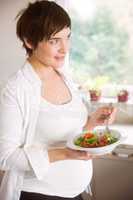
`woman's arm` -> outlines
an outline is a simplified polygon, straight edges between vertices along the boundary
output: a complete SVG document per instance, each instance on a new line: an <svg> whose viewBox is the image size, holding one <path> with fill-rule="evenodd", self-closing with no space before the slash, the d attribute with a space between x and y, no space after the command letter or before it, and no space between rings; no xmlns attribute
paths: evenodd
<svg viewBox="0 0 133 200"><path fill-rule="evenodd" d="M115 107L105 106L103 107L101 107L99 108L89 116L87 121L84 127L84 130L92 130L97 126L101 125L105 125L105 124L108 119L108 123L111 124L113 123L116 117L117 109Z"/></svg>
<svg viewBox="0 0 133 200"><path fill-rule="evenodd" d="M53 149L48 151L49 159L50 162L55 162L55 161L72 159L73 160L88 160L94 158L95 158L95 156L89 153L84 151L72 150L68 148L64 148L62 149Z"/></svg>

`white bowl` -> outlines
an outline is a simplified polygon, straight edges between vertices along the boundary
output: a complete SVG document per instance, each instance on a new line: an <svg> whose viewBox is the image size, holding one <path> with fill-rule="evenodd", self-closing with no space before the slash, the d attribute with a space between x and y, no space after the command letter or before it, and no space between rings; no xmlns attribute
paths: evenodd
<svg viewBox="0 0 133 200"><path fill-rule="evenodd" d="M68 139L67 143L67 147L68 147L74 150L86 151L92 154L98 155L102 155L107 154L112 152L115 147L123 142L126 138L126 136L122 136L122 135L118 130L110 129L111 135L118 139L119 140L111 144L105 146L97 147L87 148L89 147L84 148L86 147L81 147L74 144L75 140L81 136L83 136L83 133L76 136L74 136ZM99 135L101 132L104 133L105 133L105 129L99 129L95 131L95 134Z"/></svg>

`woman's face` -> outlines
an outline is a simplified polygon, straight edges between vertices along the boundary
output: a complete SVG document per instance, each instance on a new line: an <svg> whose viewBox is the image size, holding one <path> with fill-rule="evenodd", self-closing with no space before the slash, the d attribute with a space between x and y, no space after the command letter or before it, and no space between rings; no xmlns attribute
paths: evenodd
<svg viewBox="0 0 133 200"><path fill-rule="evenodd" d="M49 67L49 66L55 68L61 67L64 63L65 56L69 49L70 39L70 27L69 29L68 27L63 29L54 35L52 35L50 39L46 41L46 40L39 42L37 47L33 52L32 56L34 56L41 62L46 66Z"/></svg>

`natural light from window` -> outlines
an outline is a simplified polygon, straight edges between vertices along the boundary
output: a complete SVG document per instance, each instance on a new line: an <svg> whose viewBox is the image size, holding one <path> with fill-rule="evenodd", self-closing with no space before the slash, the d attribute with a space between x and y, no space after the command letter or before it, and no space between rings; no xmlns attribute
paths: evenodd
<svg viewBox="0 0 133 200"><path fill-rule="evenodd" d="M84 1L84 5L82 0L71 0L70 3L70 14L72 21L72 46L70 54L70 64L75 80L84 87L90 88L100 89L100 90L104 88L105 94L103 95L110 96L114 96L121 89L127 89L132 91L133 80L132 75L133 61L132 56L133 58L133 15L132 8L133 4L130 0L114 1L108 2L104 0L94 0Z"/></svg>
<svg viewBox="0 0 133 200"><path fill-rule="evenodd" d="M73 7L77 12L82 20L87 20L87 19L92 17L96 9L96 7L95 0L90 0L85 2L85 4L83 4L83 0L73 0L69 3L71 3L71 7Z"/></svg>

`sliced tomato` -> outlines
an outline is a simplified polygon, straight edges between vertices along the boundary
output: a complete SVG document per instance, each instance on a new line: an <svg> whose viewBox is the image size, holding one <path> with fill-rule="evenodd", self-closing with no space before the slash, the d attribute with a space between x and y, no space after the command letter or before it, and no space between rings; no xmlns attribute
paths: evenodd
<svg viewBox="0 0 133 200"><path fill-rule="evenodd" d="M86 133L84 136L85 139L88 139L94 137L94 134L92 133Z"/></svg>

